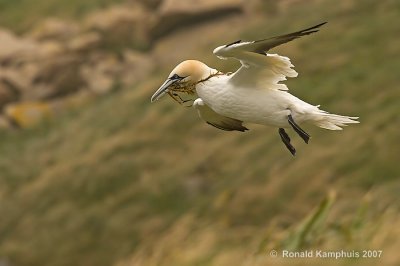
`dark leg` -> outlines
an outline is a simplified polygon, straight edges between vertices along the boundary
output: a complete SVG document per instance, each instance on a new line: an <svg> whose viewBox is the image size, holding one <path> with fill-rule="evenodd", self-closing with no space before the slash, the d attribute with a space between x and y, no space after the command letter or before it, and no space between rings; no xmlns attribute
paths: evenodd
<svg viewBox="0 0 400 266"><path fill-rule="evenodd" d="M294 157L296 153L296 149L292 146L290 142L290 138L283 128L279 128L279 131L278 131L282 141Z"/></svg>
<svg viewBox="0 0 400 266"><path fill-rule="evenodd" d="M296 124L291 115L288 115L288 121L289 123L299 136L308 144L309 138L310 140L310 135L306 133L303 129L301 129L299 125Z"/></svg>

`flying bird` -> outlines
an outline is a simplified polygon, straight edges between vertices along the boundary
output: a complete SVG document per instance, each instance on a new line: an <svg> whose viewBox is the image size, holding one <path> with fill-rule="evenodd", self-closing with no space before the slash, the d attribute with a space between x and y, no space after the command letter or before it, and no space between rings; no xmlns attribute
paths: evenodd
<svg viewBox="0 0 400 266"><path fill-rule="evenodd" d="M152 103L167 93L179 103L196 108L200 117L209 124L221 130L234 131L245 131L249 129L243 124L252 123L276 127L283 143L293 156L297 153L291 142L291 140L285 129L291 128L308 144L310 135L299 126L303 123L309 122L319 127L331 130L341 130L347 124L359 123L357 117L343 116L329 113L294 96L288 92L288 87L280 82L286 80L286 77L295 77L299 74L291 67L294 67L288 57L267 53L270 49L298 38L317 32L325 22L312 27L288 34L255 41L238 41L225 45L217 47L213 52L218 58L223 59L233 58L240 61L241 66L235 73L223 73L197 60L186 60L175 67L166 80L150 99Z"/></svg>

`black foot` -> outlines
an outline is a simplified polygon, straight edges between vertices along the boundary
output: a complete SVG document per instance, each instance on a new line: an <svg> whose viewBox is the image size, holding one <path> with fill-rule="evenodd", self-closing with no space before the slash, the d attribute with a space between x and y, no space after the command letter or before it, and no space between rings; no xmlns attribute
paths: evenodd
<svg viewBox="0 0 400 266"><path fill-rule="evenodd" d="M291 115L288 115L288 121L289 123L299 136L308 144L310 137L310 135L304 131L304 130L300 128L300 126L296 124Z"/></svg>
<svg viewBox="0 0 400 266"><path fill-rule="evenodd" d="M292 146L290 142L290 138L283 128L279 128L279 131L278 131L282 141L294 157L296 153L296 149Z"/></svg>

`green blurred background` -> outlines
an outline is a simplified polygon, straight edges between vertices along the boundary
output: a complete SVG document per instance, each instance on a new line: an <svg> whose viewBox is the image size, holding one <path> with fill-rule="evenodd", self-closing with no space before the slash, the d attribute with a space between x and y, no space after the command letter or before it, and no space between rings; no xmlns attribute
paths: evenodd
<svg viewBox="0 0 400 266"><path fill-rule="evenodd" d="M0 266L32 265L305 265L399 265L400 233L399 98L400 2L395 0L378 1L292 0L273 1L251 0L195 1L163 0L141 1L107 0L67 1L45 0L0 0L0 126ZM361 124L348 127L343 132L332 132L313 127L305 128L313 137L309 145L293 137L298 154L294 159L282 144L275 129L253 125L247 133L220 131L205 124L191 108L183 108L167 97L151 105L149 99L176 64L185 59L197 59L224 71L234 71L238 64L232 61L220 61L212 55L212 48L238 39L249 40L263 38L301 29L328 20L319 33L284 45L272 51L290 57L300 75L286 82L293 94L330 112L359 117ZM302 259L272 258L269 253L272 249L341 251L383 250L381 258Z"/></svg>

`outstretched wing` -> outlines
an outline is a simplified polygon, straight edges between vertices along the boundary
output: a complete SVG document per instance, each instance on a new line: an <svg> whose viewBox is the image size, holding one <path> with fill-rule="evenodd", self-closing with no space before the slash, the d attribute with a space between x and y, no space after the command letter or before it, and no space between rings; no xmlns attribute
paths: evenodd
<svg viewBox="0 0 400 266"><path fill-rule="evenodd" d="M325 22L303 30L288 34L251 42L243 42L239 41L223 46L218 47L214 50L214 54L218 57L223 59L230 58L234 58L240 61L242 65L231 77L229 80L237 85L247 85L247 87L263 87L271 89L288 90L285 84L277 84L281 81L286 80L286 77L297 77L297 72L291 68L294 66L291 63L289 58L275 54L266 54L270 49L279 45L318 31L320 27L326 23Z"/></svg>
<svg viewBox="0 0 400 266"><path fill-rule="evenodd" d="M227 117L220 115L214 111L209 107L199 98L194 101L193 106L197 109L199 116L209 124L219 129L229 131L239 131L243 132L249 129L243 126L243 121Z"/></svg>
<svg viewBox="0 0 400 266"><path fill-rule="evenodd" d="M250 42L246 49L253 52L261 54L266 54L266 52L275 47L301 37L304 36L317 32L321 26L327 23L328 22L324 22L309 28L288 34L265 39L256 41Z"/></svg>

